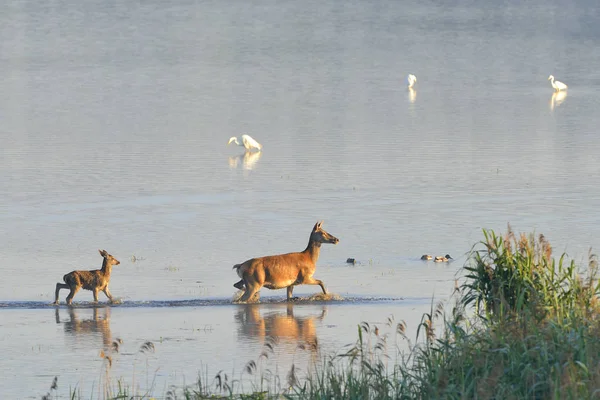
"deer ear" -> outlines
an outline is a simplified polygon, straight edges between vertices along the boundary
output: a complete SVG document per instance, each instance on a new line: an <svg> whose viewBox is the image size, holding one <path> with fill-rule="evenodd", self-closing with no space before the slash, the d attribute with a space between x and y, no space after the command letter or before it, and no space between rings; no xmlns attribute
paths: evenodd
<svg viewBox="0 0 600 400"><path fill-rule="evenodd" d="M321 229L323 222L324 221L318 221L316 225L315 226L316 229Z"/></svg>
<svg viewBox="0 0 600 400"><path fill-rule="evenodd" d="M101 256L106 257L106 253L107 254L105 250L98 250Z"/></svg>

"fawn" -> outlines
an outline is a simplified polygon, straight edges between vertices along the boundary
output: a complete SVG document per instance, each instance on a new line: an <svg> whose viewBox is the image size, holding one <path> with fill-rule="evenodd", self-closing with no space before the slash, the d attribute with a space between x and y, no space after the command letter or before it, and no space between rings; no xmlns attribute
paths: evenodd
<svg viewBox="0 0 600 400"><path fill-rule="evenodd" d="M66 304L71 305L73 297L81 288L93 291L94 303L98 303L98 292L103 291L112 304L113 298L108 288L111 274L112 266L121 264L118 260L104 250L99 250L100 255L104 258L101 270L88 271L84 270L75 270L63 276L64 283L57 283L55 293L55 305L59 305L59 293L61 289L69 289L70 292L66 299Z"/></svg>

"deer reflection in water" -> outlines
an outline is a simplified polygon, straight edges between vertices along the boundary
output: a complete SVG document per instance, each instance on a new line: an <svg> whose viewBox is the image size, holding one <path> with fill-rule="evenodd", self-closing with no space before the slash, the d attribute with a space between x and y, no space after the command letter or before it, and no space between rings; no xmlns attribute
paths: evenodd
<svg viewBox="0 0 600 400"><path fill-rule="evenodd" d="M240 163L242 166L243 170L249 171L253 169L256 165L260 158L263 152L258 152L246 151L245 153L235 156L229 157L229 166L233 169L237 168Z"/></svg>
<svg viewBox="0 0 600 400"><path fill-rule="evenodd" d="M101 308L95 307L92 310L93 313L91 318L83 319L78 313L82 311L89 311L89 309L84 310L73 308L68 308L69 320L61 321L58 307L55 311L56 324L63 324L65 333L74 337L76 342L80 340L91 342L92 345L96 345L94 336L101 338L102 345L104 350L108 350L113 346L112 337L110 326L110 315L111 307L106 307Z"/></svg>
<svg viewBox="0 0 600 400"><path fill-rule="evenodd" d="M284 347L287 353L293 353L297 348L309 350L313 354L318 353L318 341L316 329L318 323L322 322L327 312L327 308L323 306L320 315L308 315L302 316L294 315L294 303L288 303L284 312L277 310L271 310L261 313L261 305L257 304L249 304L241 306L235 315L235 320L238 325L238 331L241 336L249 339L256 340L259 344L263 345L269 342L274 342ZM294 350L289 348L290 344L294 346Z"/></svg>

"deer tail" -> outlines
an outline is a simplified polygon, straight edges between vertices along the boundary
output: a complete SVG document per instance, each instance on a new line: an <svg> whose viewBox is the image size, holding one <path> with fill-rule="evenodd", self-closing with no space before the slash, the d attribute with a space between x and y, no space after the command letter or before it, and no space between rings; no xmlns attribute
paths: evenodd
<svg viewBox="0 0 600 400"><path fill-rule="evenodd" d="M241 268L243 264L237 264L233 266L233 269L237 270L236 271L236 272L241 279L242 277L240 271Z"/></svg>

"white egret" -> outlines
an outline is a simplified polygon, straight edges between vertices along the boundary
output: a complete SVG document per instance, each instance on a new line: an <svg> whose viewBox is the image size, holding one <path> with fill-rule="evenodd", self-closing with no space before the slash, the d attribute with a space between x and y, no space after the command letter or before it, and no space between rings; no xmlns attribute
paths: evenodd
<svg viewBox="0 0 600 400"><path fill-rule="evenodd" d="M411 74L409 74L406 79L408 88L411 89L412 89L417 81L417 79L415 75Z"/></svg>
<svg viewBox="0 0 600 400"><path fill-rule="evenodd" d="M551 84L555 91L560 91L567 90L568 86L565 84L559 81L555 81L555 79L553 75L550 75L548 78L549 81L551 81Z"/></svg>
<svg viewBox="0 0 600 400"><path fill-rule="evenodd" d="M237 137L231 137L229 140L228 144L231 144L233 141L236 145L244 147L247 151L248 150L256 149L260 151L262 149L262 145L260 144L254 139L250 136L246 134L245 134L241 136L242 142L242 143L239 142Z"/></svg>

